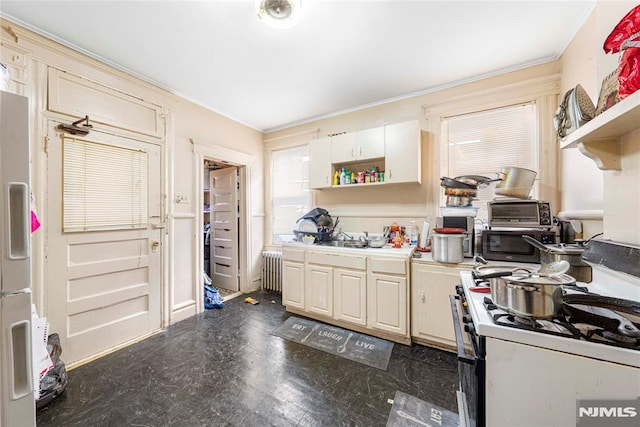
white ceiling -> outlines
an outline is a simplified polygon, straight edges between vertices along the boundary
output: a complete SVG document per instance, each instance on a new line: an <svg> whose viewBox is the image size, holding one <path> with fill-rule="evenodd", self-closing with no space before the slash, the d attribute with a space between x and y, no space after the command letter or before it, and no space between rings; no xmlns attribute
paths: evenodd
<svg viewBox="0 0 640 427"><path fill-rule="evenodd" d="M0 5L2 16L81 50L210 109L261 131L268 131L390 100L426 92L557 59L594 7L594 0L514 1L408 1L302 0L303 14L295 27L285 30L270 29L256 18L253 0L213 1L21 1L1 0Z"/></svg>

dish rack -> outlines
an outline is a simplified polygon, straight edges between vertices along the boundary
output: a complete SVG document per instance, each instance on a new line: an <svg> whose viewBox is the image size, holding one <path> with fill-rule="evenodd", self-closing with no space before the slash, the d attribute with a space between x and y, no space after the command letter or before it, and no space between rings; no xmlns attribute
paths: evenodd
<svg viewBox="0 0 640 427"><path fill-rule="evenodd" d="M318 228L317 232L313 232L301 231L294 230L294 234L297 241L302 241L302 237L306 235L315 236L315 243L321 242L325 242L333 240L333 229L329 229L322 227L323 228Z"/></svg>

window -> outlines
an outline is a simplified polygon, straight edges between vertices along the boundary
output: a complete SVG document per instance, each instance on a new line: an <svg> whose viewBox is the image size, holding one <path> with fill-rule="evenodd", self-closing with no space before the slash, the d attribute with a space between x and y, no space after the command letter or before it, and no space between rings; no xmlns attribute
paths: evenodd
<svg viewBox="0 0 640 427"><path fill-rule="evenodd" d="M309 169L309 162L308 145L271 151L271 223L272 243L279 243L289 241L294 237L292 230L298 219L310 210Z"/></svg>
<svg viewBox="0 0 640 427"><path fill-rule="evenodd" d="M507 166L519 167L539 171L537 121L536 105L534 102L443 118L441 172L443 176L454 177L464 175L479 175L496 178L502 167ZM472 204L479 208L478 219L487 220L487 202L495 198L494 191L495 184L479 190L477 200ZM538 192L536 180L531 196L536 199Z"/></svg>
<svg viewBox="0 0 640 427"><path fill-rule="evenodd" d="M124 229L146 228L148 223L148 152L75 138L64 137L63 180L63 228L65 232L75 232Z"/></svg>

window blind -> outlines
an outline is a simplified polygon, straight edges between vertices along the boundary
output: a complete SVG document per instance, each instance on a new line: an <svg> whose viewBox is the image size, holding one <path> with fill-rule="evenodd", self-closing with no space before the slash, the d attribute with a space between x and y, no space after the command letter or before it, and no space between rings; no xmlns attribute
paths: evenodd
<svg viewBox="0 0 640 427"><path fill-rule="evenodd" d="M145 151L77 138L63 137L63 231L70 232L146 228L148 223L148 153Z"/></svg>
<svg viewBox="0 0 640 427"><path fill-rule="evenodd" d="M503 166L514 166L538 171L539 162L538 153L537 117L535 102L528 103L443 118L442 151L444 157L442 175L452 177L464 175L481 175L495 178ZM486 188L478 191L478 199L472 204L479 208L478 219L487 219L486 203L495 198L494 191L495 183ZM537 179L532 192L532 197L537 197Z"/></svg>
<svg viewBox="0 0 640 427"><path fill-rule="evenodd" d="M288 241L293 237L293 229L298 219L310 210L309 170L309 162L308 145L271 151L271 220L272 242L276 243Z"/></svg>

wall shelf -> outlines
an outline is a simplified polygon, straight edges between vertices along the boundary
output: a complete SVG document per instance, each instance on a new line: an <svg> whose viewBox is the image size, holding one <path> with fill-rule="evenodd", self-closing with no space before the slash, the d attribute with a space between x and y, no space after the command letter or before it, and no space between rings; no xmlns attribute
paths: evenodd
<svg viewBox="0 0 640 427"><path fill-rule="evenodd" d="M640 129L640 91L638 91L611 107L564 138L560 139L561 149L577 147L581 153L590 158L603 170L621 170L621 139L623 135Z"/></svg>

